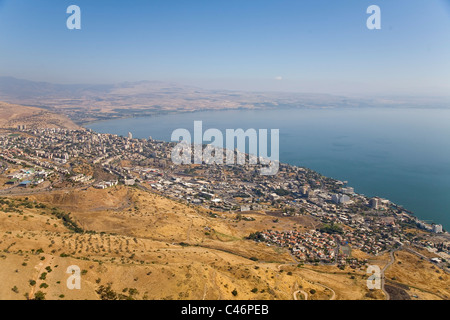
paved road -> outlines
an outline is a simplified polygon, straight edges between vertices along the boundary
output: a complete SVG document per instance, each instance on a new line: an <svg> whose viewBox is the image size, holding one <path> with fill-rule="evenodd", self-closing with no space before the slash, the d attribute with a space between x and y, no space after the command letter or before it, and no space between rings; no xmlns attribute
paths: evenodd
<svg viewBox="0 0 450 320"><path fill-rule="evenodd" d="M0 190L0 196L24 196L40 194L47 194L54 191L56 192L61 191L79 191L83 190L83 191L88 189L94 185L94 182L91 183L83 186L72 187L68 188L52 188L52 189L49 187L41 189L32 189L19 187L17 186L7 189Z"/></svg>
<svg viewBox="0 0 450 320"><path fill-rule="evenodd" d="M405 250L418 256L426 261L428 261L432 263L440 268L445 272L448 273L448 271L446 267L447 263L437 263L433 262L430 258L416 251L411 248L404 248Z"/></svg>
<svg viewBox="0 0 450 320"><path fill-rule="evenodd" d="M381 273L381 277L382 281L381 288L384 293L386 297L386 300L390 300L390 296L388 292L385 289L385 272L395 261L395 259L394 252L398 250L392 250L394 251L390 251L390 257L391 259L389 263L382 269Z"/></svg>

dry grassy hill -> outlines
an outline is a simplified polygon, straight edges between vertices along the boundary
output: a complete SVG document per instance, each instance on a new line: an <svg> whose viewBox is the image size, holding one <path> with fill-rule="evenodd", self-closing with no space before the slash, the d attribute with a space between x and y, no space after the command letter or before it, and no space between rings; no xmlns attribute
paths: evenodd
<svg viewBox="0 0 450 320"><path fill-rule="evenodd" d="M399 252L395 253L395 262L386 272L387 283L393 287L402 290L411 297L416 296L423 300L450 299L450 276L431 263L409 252L403 251Z"/></svg>
<svg viewBox="0 0 450 320"><path fill-rule="evenodd" d="M366 287L364 270L341 270L335 267L313 266L299 266L285 250L244 239L252 232L263 229L272 228L282 230L302 227L293 219L280 219L279 223L273 223L273 217L262 214L253 214L254 221L237 221L234 215L220 214L215 218L211 216L209 211L196 207L191 207L136 188L121 186L105 190L62 191L32 196L0 199L0 257L1 279L0 299L21 299L32 298L39 291L45 294L46 299L272 299L323 299L384 299L382 292L370 293ZM65 284L69 276L66 271L70 265L78 265L82 271L82 290L69 290ZM74 233L80 225L86 232Z"/></svg>
<svg viewBox="0 0 450 320"><path fill-rule="evenodd" d="M33 107L29 107L1 102L0 103L0 128L17 128L18 125L25 125L29 128L33 129L38 128L53 128L76 129L80 128L64 115L59 115L43 109Z"/></svg>

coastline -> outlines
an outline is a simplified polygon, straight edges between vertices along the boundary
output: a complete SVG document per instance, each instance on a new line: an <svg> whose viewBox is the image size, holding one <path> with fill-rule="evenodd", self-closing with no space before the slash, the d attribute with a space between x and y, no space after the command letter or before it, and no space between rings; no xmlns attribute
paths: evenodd
<svg viewBox="0 0 450 320"><path fill-rule="evenodd" d="M171 113L160 116L144 117L126 118L129 119L139 119L152 118L150 119L160 118L166 116L179 115L194 114L205 113L203 112L215 113L223 111L223 112L236 111L235 108L231 110L223 110L219 111L215 110L199 111L181 112L183 113L175 112ZM426 223L428 217L423 217L419 218L416 214L414 209L412 209L408 206L401 205L396 202L395 205L404 210L414 217L420 222ZM92 129L88 126L102 123L107 123L112 120L106 120L104 121L91 123L84 126L85 128ZM284 161L284 163L293 166L298 166L295 164L290 162ZM314 169L310 169L310 170L320 174L320 170ZM119 121L122 119L115 119L111 121ZM365 196L366 192L362 193L357 193ZM439 220L433 222L436 224L439 224ZM162 141L167 142L171 142L163 139ZM374 197L369 194L368 198ZM254 110L243 110L246 111L256 111ZM112 132L108 132L111 134L117 134ZM448 229L445 225L444 228L446 230ZM331 109L340 109L334 107ZM300 166L309 168L308 166L304 166ZM330 177L330 176L331 175L324 175ZM101 133L106 133L105 131ZM334 179L338 181L338 179ZM149 134L153 135L152 133ZM350 108L353 109L355 108Z"/></svg>

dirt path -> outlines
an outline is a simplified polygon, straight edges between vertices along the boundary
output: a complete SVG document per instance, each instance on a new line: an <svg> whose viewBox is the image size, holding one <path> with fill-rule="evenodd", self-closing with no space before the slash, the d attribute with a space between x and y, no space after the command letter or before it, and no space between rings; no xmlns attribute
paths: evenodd
<svg viewBox="0 0 450 320"><path fill-rule="evenodd" d="M328 300L334 300L336 299L336 295L335 291L331 288L320 283L316 283L316 284L321 286L325 288L326 289L330 290L332 293L332 297Z"/></svg>
<svg viewBox="0 0 450 320"><path fill-rule="evenodd" d="M301 300L299 299L298 298L298 293L302 293L303 294L305 298L304 300L308 300L308 295L305 291L301 290L298 290L294 292L293 295L294 300Z"/></svg>
<svg viewBox="0 0 450 320"><path fill-rule="evenodd" d="M192 227L193 227L194 221L195 220L191 219L191 224L190 224L188 229L187 232L186 238L186 242L189 243L190 239L190 235Z"/></svg>
<svg viewBox="0 0 450 320"><path fill-rule="evenodd" d="M205 300L206 298L206 297L208 290L207 283L205 283L204 286L204 291L203 295L202 300Z"/></svg>
<svg viewBox="0 0 450 320"><path fill-rule="evenodd" d="M320 285L326 289L330 290L332 292L332 296L330 299L330 300L334 300L336 299L336 295L335 291L331 288L320 283L315 282L314 284ZM298 290L293 293L294 300L298 300L297 297L297 295L299 292L305 295L305 300L307 300L308 296L308 295L305 291L301 290ZM295 263L290 263L288 264L281 264L277 266L277 268L280 272L282 266L291 266L297 264ZM309 271L316 272L316 271L309 269Z"/></svg>
<svg viewBox="0 0 450 320"><path fill-rule="evenodd" d="M297 290L293 292L293 299L295 300L302 300L300 299L299 299L298 294L299 293L303 294L304 298L304 300L308 300L308 294L307 292L303 290L298 288L298 284L296 281L295 286L295 287Z"/></svg>
<svg viewBox="0 0 450 320"><path fill-rule="evenodd" d="M214 286L218 293L218 299L216 300L222 300L222 296L221 291L218 284L217 283L217 272L215 269L213 272L213 282Z"/></svg>
<svg viewBox="0 0 450 320"><path fill-rule="evenodd" d="M34 280L36 282L35 285L30 288L29 297L28 299L34 299L34 295L37 291L38 282L41 280L39 278L45 268L50 265L54 258L53 256L50 256L44 254L45 260L41 261L39 264L34 267L37 271L37 274Z"/></svg>

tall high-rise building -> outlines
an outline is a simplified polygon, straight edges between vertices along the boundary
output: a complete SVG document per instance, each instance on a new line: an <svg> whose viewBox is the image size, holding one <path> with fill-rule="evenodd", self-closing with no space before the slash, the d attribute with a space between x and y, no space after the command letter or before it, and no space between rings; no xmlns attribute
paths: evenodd
<svg viewBox="0 0 450 320"><path fill-rule="evenodd" d="M370 199L369 203L370 207L376 210L378 210L381 204L381 199L377 198L373 198L371 199Z"/></svg>

